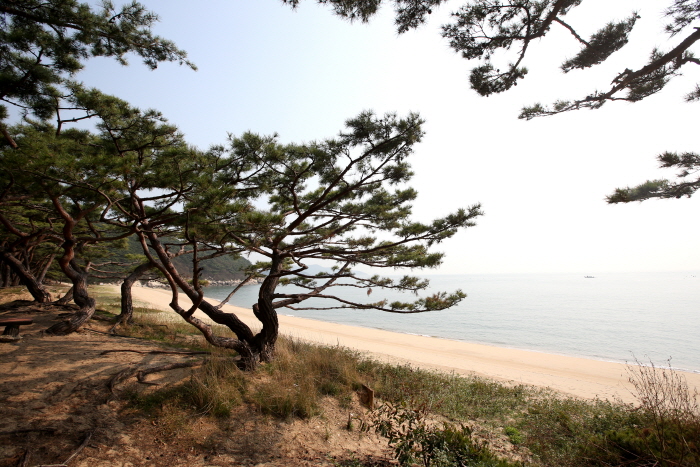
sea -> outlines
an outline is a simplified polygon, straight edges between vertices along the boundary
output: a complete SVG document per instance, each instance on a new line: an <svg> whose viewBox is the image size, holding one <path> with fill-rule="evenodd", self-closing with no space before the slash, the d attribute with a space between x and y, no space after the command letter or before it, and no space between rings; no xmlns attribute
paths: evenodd
<svg viewBox="0 0 700 467"><path fill-rule="evenodd" d="M593 276L578 274L480 274L423 276L430 280L430 287L424 294L461 289L468 297L451 309L417 314L400 314L369 310L342 309L338 310L298 310L278 309L279 314L403 333L541 352L617 362L640 362L700 373L700 272L646 272L597 274ZM383 299L408 301L416 298L413 294L374 288L369 298L364 290L340 286L334 293L341 297L361 302L375 302ZM244 286L228 303L250 309L257 300L257 286ZM204 290L207 297L222 300L231 291L231 287L209 287ZM327 300L309 301L308 306L331 306ZM293 287L284 287L279 291L292 292Z"/></svg>

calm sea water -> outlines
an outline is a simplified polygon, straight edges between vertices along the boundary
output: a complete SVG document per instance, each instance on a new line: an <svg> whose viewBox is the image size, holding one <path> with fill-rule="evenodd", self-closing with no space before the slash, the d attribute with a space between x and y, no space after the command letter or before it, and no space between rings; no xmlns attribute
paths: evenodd
<svg viewBox="0 0 700 467"><path fill-rule="evenodd" d="M435 312L405 315L368 310L338 310L316 311L278 310L283 314L385 330L514 348L622 362L638 359L664 365L669 358L673 367L700 373L700 272L665 272L661 273L626 273L603 274L590 278L574 274L460 275L427 276L431 281L431 291L452 291L460 287L469 297L452 309ZM246 286L231 300L231 304L249 308L256 302L257 286ZM369 301L377 301L383 298L409 300L413 296L375 288ZM366 292L343 287L337 294L358 301L368 301ZM223 299L231 288L213 287L204 290L208 298ZM309 306L324 306L323 302L312 302Z"/></svg>

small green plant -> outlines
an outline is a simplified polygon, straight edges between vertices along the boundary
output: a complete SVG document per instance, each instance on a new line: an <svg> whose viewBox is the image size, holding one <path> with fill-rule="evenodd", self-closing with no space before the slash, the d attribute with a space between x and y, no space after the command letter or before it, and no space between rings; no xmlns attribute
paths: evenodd
<svg viewBox="0 0 700 467"><path fill-rule="evenodd" d="M509 425L504 428L504 432L509 439L512 444L516 445L521 444L523 440L522 435L518 429Z"/></svg>
<svg viewBox="0 0 700 467"><path fill-rule="evenodd" d="M394 451L395 457L401 466L409 466L419 461L424 467L474 466L483 467L511 467L516 465L497 457L489 450L487 443L473 439L471 430L465 425L457 427L444 422L441 426L427 422L425 408L413 409L404 404L397 406L390 404L384 404L370 413L369 420L362 423L362 431L374 431L388 440L389 445Z"/></svg>

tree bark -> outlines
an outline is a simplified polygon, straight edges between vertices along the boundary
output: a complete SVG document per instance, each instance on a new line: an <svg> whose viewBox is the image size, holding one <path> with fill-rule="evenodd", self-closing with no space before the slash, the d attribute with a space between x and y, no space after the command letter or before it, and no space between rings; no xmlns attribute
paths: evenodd
<svg viewBox="0 0 700 467"><path fill-rule="evenodd" d="M95 311L96 306L96 302L88 293L87 273L79 273L73 270L71 274L77 277L73 278L73 300L80 308L70 319L62 321L51 326L44 332L54 335L66 335L76 331L84 324L90 320Z"/></svg>
<svg viewBox="0 0 700 467"><path fill-rule="evenodd" d="M115 328L120 324L130 325L133 318L133 308L132 285L144 274L156 266L150 262L146 262L136 267L129 276L125 278L121 285L121 311L114 326L110 330L110 332L114 332Z"/></svg>
<svg viewBox="0 0 700 467"><path fill-rule="evenodd" d="M54 303L57 305L62 305L60 306L68 305L73 299L73 291L74 289L72 285L67 292L59 299Z"/></svg>
<svg viewBox="0 0 700 467"><path fill-rule="evenodd" d="M43 284L46 275L55 257L55 253L52 253L45 261L45 263L37 279L37 281L41 284Z"/></svg>
<svg viewBox="0 0 700 467"><path fill-rule="evenodd" d="M144 254L155 264L156 259L151 256L149 248L145 246L146 237L150 246L156 254L158 263L157 267L167 278L171 288L172 294L171 308L202 333L206 340L214 346L232 349L239 353L241 359L238 366L245 370L251 370L256 369L261 360L261 353L262 347L260 347L251 329L234 314L221 311L209 303L202 300L199 294L192 285L182 278L172 262L170 257L160 241L157 234L150 229L148 224L144 224L144 233L141 241L144 248ZM194 303L198 303L198 308L216 323L226 326L236 335L236 339L222 337L214 335L210 325L194 317L191 310L184 310L178 303L178 287Z"/></svg>
<svg viewBox="0 0 700 467"><path fill-rule="evenodd" d="M11 253L5 249L0 249L0 257L5 264L15 273L23 285L25 285L36 302L40 303L47 303L51 302L51 295L26 267Z"/></svg>
<svg viewBox="0 0 700 467"><path fill-rule="evenodd" d="M95 301L88 293L88 273L89 265L85 268L81 268L75 260L75 255L77 243L73 235L73 230L77 223L74 219L64 211L56 199L54 201L56 206L61 208L60 211L65 222L63 230L64 241L62 245L64 253L59 260L59 265L64 274L70 279L73 285L73 301L79 306L79 310L73 314L71 318L55 324L44 331L48 334L61 335L66 335L76 331L84 324L90 320L95 311L96 305Z"/></svg>
<svg viewBox="0 0 700 467"><path fill-rule="evenodd" d="M275 347L279 332L279 326L278 317L272 303L272 298L279 281L279 276L277 275L281 270L281 261L277 258L273 258L272 265L270 272L261 285L258 296L258 303L253 305L253 311L255 316L263 325L261 330L255 337L256 349L259 353L260 362L270 362L274 357Z"/></svg>

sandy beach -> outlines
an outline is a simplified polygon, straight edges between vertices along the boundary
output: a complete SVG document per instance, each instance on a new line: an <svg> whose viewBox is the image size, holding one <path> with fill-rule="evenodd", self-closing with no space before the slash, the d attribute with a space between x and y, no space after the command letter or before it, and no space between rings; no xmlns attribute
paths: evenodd
<svg viewBox="0 0 700 467"><path fill-rule="evenodd" d="M628 371L625 364L515 349L399 333L280 315L279 320L281 333L293 337L322 344L343 346L361 351L381 360L397 363L406 363L420 367L459 374L476 374L506 382L546 387L577 397L609 399L615 398L634 403L633 387L628 381ZM136 301L154 308L171 311L173 319L182 319L168 307L172 295L167 290L142 287L133 287L133 293ZM225 304L223 310L234 313L254 329L260 327L251 310ZM683 372L690 387L700 388L700 374ZM182 307L190 303L181 293L180 298ZM198 317L206 319L205 315L198 311Z"/></svg>

